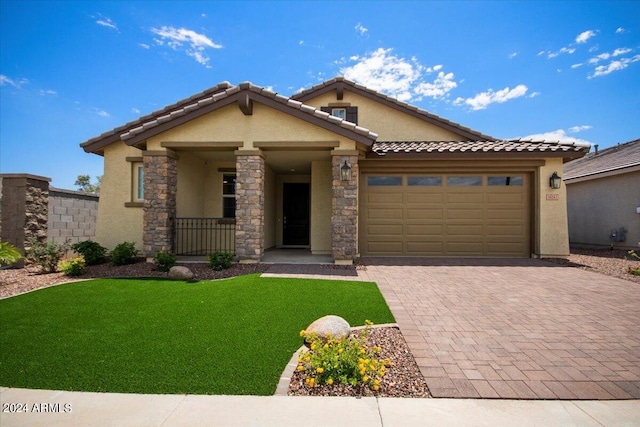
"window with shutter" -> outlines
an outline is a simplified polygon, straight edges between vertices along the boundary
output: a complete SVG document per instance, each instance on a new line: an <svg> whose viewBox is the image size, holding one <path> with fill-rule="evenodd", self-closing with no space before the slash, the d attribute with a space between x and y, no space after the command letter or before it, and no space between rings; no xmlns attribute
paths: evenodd
<svg viewBox="0 0 640 427"><path fill-rule="evenodd" d="M321 111L325 112L342 119L353 123L358 124L358 107L346 106L348 107L340 107L322 106Z"/></svg>

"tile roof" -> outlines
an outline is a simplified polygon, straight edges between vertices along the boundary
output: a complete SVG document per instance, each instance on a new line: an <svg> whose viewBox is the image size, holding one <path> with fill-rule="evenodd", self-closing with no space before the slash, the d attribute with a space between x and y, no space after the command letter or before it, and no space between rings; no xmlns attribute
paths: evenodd
<svg viewBox="0 0 640 427"><path fill-rule="evenodd" d="M583 154L591 147L587 144L524 140L518 139L516 140L492 140L470 141L378 141L373 144L372 151L379 155L384 155L392 153L493 153L497 152L510 153L576 153Z"/></svg>
<svg viewBox="0 0 640 427"><path fill-rule="evenodd" d="M86 152L96 152L105 146L120 139L120 135L139 125L156 117L164 115L182 107L186 104L192 103L232 87L231 83L225 81L190 97L164 107L149 114L142 116L137 119L103 133L80 144Z"/></svg>
<svg viewBox="0 0 640 427"><path fill-rule="evenodd" d="M333 88L339 85L348 86L354 91L366 96L385 102L393 107L416 116L424 120L452 130L471 140L493 140L493 137L464 126L458 123L450 121L412 105L398 100L344 78L341 75L334 78L297 93L292 96L293 99L298 99L304 101Z"/></svg>
<svg viewBox="0 0 640 427"><path fill-rule="evenodd" d="M595 175L602 173L617 171L621 171L628 168L640 166L640 138L632 141L595 152L591 152L582 158L572 161L564 165L564 179L567 180Z"/></svg>

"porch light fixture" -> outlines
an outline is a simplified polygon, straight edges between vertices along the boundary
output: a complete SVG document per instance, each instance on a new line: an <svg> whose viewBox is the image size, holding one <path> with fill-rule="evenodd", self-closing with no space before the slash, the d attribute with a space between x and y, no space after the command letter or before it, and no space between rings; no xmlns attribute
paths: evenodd
<svg viewBox="0 0 640 427"><path fill-rule="evenodd" d="M344 181L350 181L351 179L351 165L350 167L346 160L345 159L344 165L341 168L341 180Z"/></svg>
<svg viewBox="0 0 640 427"><path fill-rule="evenodd" d="M562 179L561 178L557 173L558 172L554 172L550 178L549 182L552 189L558 189L561 187L561 183Z"/></svg>

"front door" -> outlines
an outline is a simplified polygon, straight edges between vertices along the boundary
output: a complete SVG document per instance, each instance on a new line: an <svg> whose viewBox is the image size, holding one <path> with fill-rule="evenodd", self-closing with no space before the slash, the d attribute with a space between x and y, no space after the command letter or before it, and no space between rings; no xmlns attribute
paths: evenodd
<svg viewBox="0 0 640 427"><path fill-rule="evenodd" d="M309 246L310 222L310 187L308 183L283 183L283 245L288 246Z"/></svg>

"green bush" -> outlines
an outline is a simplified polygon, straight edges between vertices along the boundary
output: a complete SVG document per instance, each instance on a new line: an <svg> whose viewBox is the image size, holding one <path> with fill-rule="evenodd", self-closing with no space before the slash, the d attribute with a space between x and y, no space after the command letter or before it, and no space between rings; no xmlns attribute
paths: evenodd
<svg viewBox="0 0 640 427"><path fill-rule="evenodd" d="M139 252L135 247L135 242L123 242L115 247L110 253L111 263L116 266L136 263Z"/></svg>
<svg viewBox="0 0 640 427"><path fill-rule="evenodd" d="M208 257L210 267L214 270L218 271L230 268L233 260L234 255L230 252L216 251Z"/></svg>
<svg viewBox="0 0 640 427"><path fill-rule="evenodd" d="M161 250L156 253L153 259L153 261L159 271L168 272L172 267L176 265L176 255L168 251Z"/></svg>
<svg viewBox="0 0 640 427"><path fill-rule="evenodd" d="M299 333L309 345L309 351L299 355L298 360L297 371L304 372L306 385L312 389L317 385L323 384L332 385L337 382L354 386L367 387L374 391L378 391L387 367L391 366L391 361L387 359L382 359L377 356L381 349L377 346L369 348L365 345L366 339L371 322L367 320L365 327L358 336L352 336L338 339L330 336L320 337L315 333L308 333L304 330Z"/></svg>
<svg viewBox="0 0 640 427"><path fill-rule="evenodd" d="M73 276L71 277L79 276L85 273L86 269L85 265L85 261L83 257L79 257L60 261L57 268L67 276Z"/></svg>
<svg viewBox="0 0 640 427"><path fill-rule="evenodd" d="M630 274L640 276L640 266L639 266L635 268L629 266L629 272ZM630 250L628 253L631 257L637 260L640 260L640 255L635 252L634 250ZM640 241L639 244L640 246Z"/></svg>
<svg viewBox="0 0 640 427"><path fill-rule="evenodd" d="M72 245L71 248L73 250L78 254L82 255L87 265L95 265L100 264L106 262L106 257L107 249L96 242L90 240L86 240L88 241L79 242Z"/></svg>
<svg viewBox="0 0 640 427"><path fill-rule="evenodd" d="M19 251L13 246L6 242L0 241L0 265L9 265L13 264L17 262L23 258Z"/></svg>
<svg viewBox="0 0 640 427"><path fill-rule="evenodd" d="M64 255L69 246L67 242L63 244L57 244L53 242L47 242L45 243L35 238L30 238L29 243L30 247L25 250L28 262L38 264L44 272L48 273L55 272L58 264Z"/></svg>

